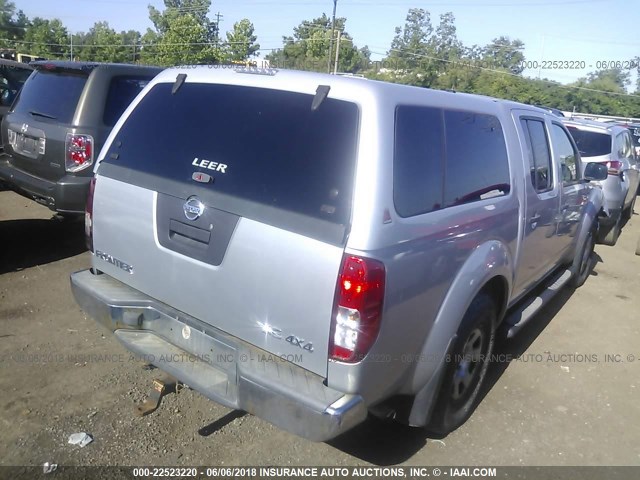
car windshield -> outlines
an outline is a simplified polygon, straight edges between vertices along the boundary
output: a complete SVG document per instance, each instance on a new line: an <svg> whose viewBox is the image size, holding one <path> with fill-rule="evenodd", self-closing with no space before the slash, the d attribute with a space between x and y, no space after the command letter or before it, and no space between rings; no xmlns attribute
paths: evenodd
<svg viewBox="0 0 640 480"><path fill-rule="evenodd" d="M606 155L610 154L612 150L612 142L610 134L583 130L572 126L567 126L568 129L573 137L580 152L583 157L592 157Z"/></svg>

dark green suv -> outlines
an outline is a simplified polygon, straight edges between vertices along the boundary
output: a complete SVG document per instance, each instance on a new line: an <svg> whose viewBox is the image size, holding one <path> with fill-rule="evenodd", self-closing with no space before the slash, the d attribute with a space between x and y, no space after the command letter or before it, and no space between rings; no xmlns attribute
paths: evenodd
<svg viewBox="0 0 640 480"><path fill-rule="evenodd" d="M2 123L1 131L4 153L0 158L0 180L18 193L36 201L63 215L83 214L90 180L93 175L92 165L104 142L122 113L148 82L160 72L160 68L134 65L55 61L40 61L31 64L35 69L24 85Z"/></svg>

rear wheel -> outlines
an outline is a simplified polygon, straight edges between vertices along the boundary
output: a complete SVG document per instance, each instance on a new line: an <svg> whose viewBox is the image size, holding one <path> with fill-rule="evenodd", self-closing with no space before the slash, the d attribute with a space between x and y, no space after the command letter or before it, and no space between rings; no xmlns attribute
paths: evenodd
<svg viewBox="0 0 640 480"><path fill-rule="evenodd" d="M636 248L635 254L638 255L640 255L640 239L639 237L638 242Z"/></svg>
<svg viewBox="0 0 640 480"><path fill-rule="evenodd" d="M430 422L426 427L428 431L441 435L446 435L461 426L470 416L475 405L489 366L489 358L492 352L495 341L495 329L497 318L497 311L495 303L489 295L481 293L472 302L463 319L445 368L444 377Z"/></svg>

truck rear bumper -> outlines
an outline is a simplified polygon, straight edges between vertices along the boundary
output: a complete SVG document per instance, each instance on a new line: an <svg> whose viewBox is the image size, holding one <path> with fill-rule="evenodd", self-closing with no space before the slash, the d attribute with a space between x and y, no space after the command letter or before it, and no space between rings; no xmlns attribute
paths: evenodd
<svg viewBox="0 0 640 480"><path fill-rule="evenodd" d="M287 431L314 441L326 441L343 433L363 421L367 415L367 409L361 396L341 393L324 385L323 378L299 367L286 359L259 349L155 300L105 274L97 275L87 270L71 274L71 286L75 299L85 312L112 332L126 348L213 400L228 407L247 411Z"/></svg>
<svg viewBox="0 0 640 480"><path fill-rule="evenodd" d="M0 155L0 180L9 188L26 197L46 206L52 210L63 213L78 214L83 214L85 207L91 177L81 177L68 175L55 182L32 175L19 169L12 165L7 154Z"/></svg>

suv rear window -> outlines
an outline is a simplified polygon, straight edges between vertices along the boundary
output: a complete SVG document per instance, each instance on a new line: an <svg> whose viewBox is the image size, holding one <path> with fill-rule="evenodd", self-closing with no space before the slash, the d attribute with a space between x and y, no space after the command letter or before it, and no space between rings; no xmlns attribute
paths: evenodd
<svg viewBox="0 0 640 480"><path fill-rule="evenodd" d="M193 175L199 172L208 174L214 179L206 188L216 192L344 225L349 223L358 135L359 109L355 103L326 98L315 112L311 110L314 95L259 88L215 84L185 83L172 95L172 84L161 83L155 86L140 102L119 131L115 141L118 160L112 161L108 156L105 162L125 166L129 169L194 185Z"/></svg>
<svg viewBox="0 0 640 480"><path fill-rule="evenodd" d="M132 101L149 82L150 78L144 78L128 76L120 76L112 78L109 88L103 119L104 124L113 127L119 118Z"/></svg>
<svg viewBox="0 0 640 480"><path fill-rule="evenodd" d="M86 83L88 76L57 71L58 72L37 71L27 80L16 101L13 111L19 113L37 113L54 119L62 123L71 123L78 101Z"/></svg>
<svg viewBox="0 0 640 480"><path fill-rule="evenodd" d="M612 140L610 135L605 133L601 133L583 130L571 126L567 126L580 152L583 157L593 157L611 154L612 150Z"/></svg>

